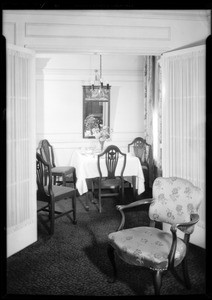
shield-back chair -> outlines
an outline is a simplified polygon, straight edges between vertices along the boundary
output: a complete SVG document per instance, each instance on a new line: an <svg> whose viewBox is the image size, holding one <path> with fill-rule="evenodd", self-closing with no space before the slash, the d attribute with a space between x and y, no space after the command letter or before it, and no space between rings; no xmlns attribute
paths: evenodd
<svg viewBox="0 0 212 300"><path fill-rule="evenodd" d="M99 177L92 179L92 192L93 198L96 190L98 194L98 207L100 214L102 210L102 197L116 197L121 195L121 199L124 200L124 181L123 174L125 169L126 163L126 154L122 152L118 147L114 145L110 145L101 153L97 157L97 165L99 173ZM116 174L117 166L119 163L120 165L119 171L120 170L119 174ZM103 175L103 168L106 166L107 173Z"/></svg>
<svg viewBox="0 0 212 300"><path fill-rule="evenodd" d="M77 224L76 217L76 189L67 186L59 185L52 185L52 173L50 164L44 160L40 154L36 152L36 160L37 194L37 201L43 205L38 205L37 212L43 211L48 212L48 219L50 223L50 234L52 235L54 232L55 223L55 219L71 213L73 214L73 224ZM55 209L56 203L61 200L65 198L72 198L72 207L65 211L59 211Z"/></svg>
<svg viewBox="0 0 212 300"><path fill-rule="evenodd" d="M46 161L50 164L51 168L51 172L54 180L54 184L58 183L58 185L62 184L65 186L68 182L73 184L73 187L76 188L76 171L74 167L70 166L56 166L55 161L53 146L50 144L48 140L45 139L40 141L38 148L39 151L44 160ZM59 179L63 178L62 179L62 180Z"/></svg>
<svg viewBox="0 0 212 300"><path fill-rule="evenodd" d="M150 170L150 164L151 152L152 150L151 145L146 142L146 140L140 137L136 137L129 145L128 143L128 152L132 152L136 156L139 158L143 170L145 181L145 191L148 191L150 186L149 185L149 180L150 178L149 174Z"/></svg>

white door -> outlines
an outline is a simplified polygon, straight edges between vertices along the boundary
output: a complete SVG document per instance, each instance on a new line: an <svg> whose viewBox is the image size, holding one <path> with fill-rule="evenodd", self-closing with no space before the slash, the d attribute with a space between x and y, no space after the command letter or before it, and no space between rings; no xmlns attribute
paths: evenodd
<svg viewBox="0 0 212 300"><path fill-rule="evenodd" d="M170 52L162 55L162 117L163 121L162 126L162 163L163 177L175 176L187 179L195 185L201 187L205 195L205 186L206 182L205 173L205 134L206 116L205 112L206 102L205 78L206 68L206 50L204 45ZM200 219L195 228L194 232L191 236L191 242L201 247L205 248L205 235L206 231L205 224L205 199L199 210Z"/></svg>
<svg viewBox="0 0 212 300"><path fill-rule="evenodd" d="M8 257L28 246L37 240L37 225L36 202L36 170L35 159L36 155L35 134L35 55L34 51L12 45L7 44L6 49L6 81L7 85L6 96L6 130L7 156L6 154L7 164L6 168L7 174L7 203L6 207L7 211L7 257Z"/></svg>

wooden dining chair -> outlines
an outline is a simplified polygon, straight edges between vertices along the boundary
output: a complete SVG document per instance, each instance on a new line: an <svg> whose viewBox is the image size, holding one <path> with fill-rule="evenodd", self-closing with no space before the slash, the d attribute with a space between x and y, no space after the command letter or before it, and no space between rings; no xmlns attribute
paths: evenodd
<svg viewBox="0 0 212 300"><path fill-rule="evenodd" d="M52 180L52 169L50 164L42 158L42 156L38 153L36 153L36 160L37 194L37 198L38 206L37 210L38 214L41 211L48 212L48 221L50 222L50 226L49 230L51 235L54 233L55 219L71 213L73 214L73 224L77 224L76 217L76 189L69 187L61 185L53 185ZM55 209L56 203L61 200L67 198L72 198L72 206L70 209L63 211L59 211Z"/></svg>
<svg viewBox="0 0 212 300"><path fill-rule="evenodd" d="M190 235L193 233L195 225L199 221L198 209L203 199L204 195L201 189L195 186L187 180L182 178L172 177L167 178L157 177L153 184L153 198L149 199L138 200L127 205L118 205L117 208L121 215L121 220L120 225L117 231L109 233L108 238L108 254L113 270L113 276L107 281L112 282L116 281L117 271L114 257L118 257L128 264L133 266L142 267L148 269L152 272L155 290L155 294L159 295L162 284L162 277L167 271L171 271L176 278L188 288L191 286L187 265L187 261ZM142 205L149 205L149 212L150 226L142 226L126 228L125 223L125 214L128 210L128 219L132 212ZM162 223L166 223L170 225L170 232L164 231L162 226L154 226ZM183 268L183 281L180 275L175 269L180 263ZM184 232L184 240L179 235L179 231ZM116 252L117 256L114 255Z"/></svg>
<svg viewBox="0 0 212 300"><path fill-rule="evenodd" d="M73 184L73 187L76 188L76 171L74 167L72 166L56 166L55 162L53 146L50 144L48 140L44 139L45 140L41 140L39 144L38 149L43 159L49 163L51 167L51 172L54 180L54 184L58 184L59 185L63 184L65 186L68 182ZM59 179L62 178L62 180Z"/></svg>
<svg viewBox="0 0 212 300"><path fill-rule="evenodd" d="M149 185L149 180L150 164L151 152L152 150L151 145L146 142L146 140L140 137L136 137L129 145L128 143L128 150L129 154L130 152L134 153L135 156L139 158L143 170L145 181L145 191L148 191L150 186Z"/></svg>
<svg viewBox="0 0 212 300"><path fill-rule="evenodd" d="M114 145L110 145L101 153L97 157L97 164L99 175L99 177L92 179L92 191L93 203L96 190L98 194L98 207L100 214L102 211L102 197L116 197L121 195L121 199L124 200L124 181L123 174L125 169L126 163L126 154L121 152L121 151L118 147ZM121 171L119 175L115 175L118 162L121 163ZM107 170L107 175L103 176L102 168L105 163Z"/></svg>

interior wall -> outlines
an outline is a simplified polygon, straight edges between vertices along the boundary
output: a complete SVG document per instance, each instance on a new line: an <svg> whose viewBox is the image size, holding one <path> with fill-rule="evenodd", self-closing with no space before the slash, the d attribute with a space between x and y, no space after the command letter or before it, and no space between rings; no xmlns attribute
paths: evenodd
<svg viewBox="0 0 212 300"><path fill-rule="evenodd" d="M141 68L142 55L159 55L167 51L195 43L204 42L210 33L210 10L30 10L4 10L3 15L3 32L8 43L35 50L37 54L36 90L37 108L37 141L44 136L48 137L56 148L56 158L61 165L69 162L72 150L86 143L82 138L82 86L91 74L94 53L102 53L104 57L104 73L112 87L111 92L111 125L114 130L113 141L123 147L136 135L143 135L143 110ZM70 54L75 55L76 60L72 60ZM136 68L134 62L139 63Z"/></svg>
<svg viewBox="0 0 212 300"><path fill-rule="evenodd" d="M55 150L56 163L60 165L69 164L73 150L83 147L88 147L94 145L95 139L83 139L82 135L83 117L83 101L82 86L89 84L91 80L94 80L94 70L100 67L100 59L99 55L70 54L38 54L36 60L36 121L36 142L37 146L41 139L46 138L51 142ZM144 132L143 111L144 107L143 68L143 56L121 55L102 55L102 70L103 82L108 82L111 86L110 109L110 126L113 130L112 138L110 142L106 142L107 145L111 144L115 144L120 147L126 152L127 146L135 136L143 136Z"/></svg>
<svg viewBox="0 0 212 300"><path fill-rule="evenodd" d="M211 28L210 19L210 10L44 10L7 10L3 11L3 32L10 43L33 49L38 53L48 52L65 53L88 53L99 52L111 54L117 53L141 55L159 55L164 52L194 43L205 40L210 33Z"/></svg>

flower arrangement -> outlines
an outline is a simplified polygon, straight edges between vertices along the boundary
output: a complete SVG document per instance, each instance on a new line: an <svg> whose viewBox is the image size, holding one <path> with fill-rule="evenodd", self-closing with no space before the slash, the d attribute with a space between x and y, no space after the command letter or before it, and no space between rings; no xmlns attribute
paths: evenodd
<svg viewBox="0 0 212 300"><path fill-rule="evenodd" d="M108 126L104 126L101 124L100 123L99 127L96 127L92 129L92 132L95 137L99 142L101 146L101 151L103 150L105 141L108 140L110 140L110 135L112 131Z"/></svg>
<svg viewBox="0 0 212 300"><path fill-rule="evenodd" d="M105 142L105 141L110 139L110 135L112 131L113 130L110 130L108 126L103 126L101 123L98 127L94 127L92 130L92 132L95 137L95 138L99 140L99 142Z"/></svg>
<svg viewBox="0 0 212 300"><path fill-rule="evenodd" d="M87 116L84 121L85 128L88 132L89 130L92 135L92 130L95 128L99 128L100 124L100 120L97 118L92 114L91 114Z"/></svg>
<svg viewBox="0 0 212 300"><path fill-rule="evenodd" d="M103 150L104 143L106 140L110 140L110 135L112 132L112 131L108 126L104 126L101 122L102 122L102 120L97 118L92 114L88 115L90 116L87 116L84 122L85 127L87 131L91 131L90 132L99 142L101 146L101 150Z"/></svg>

